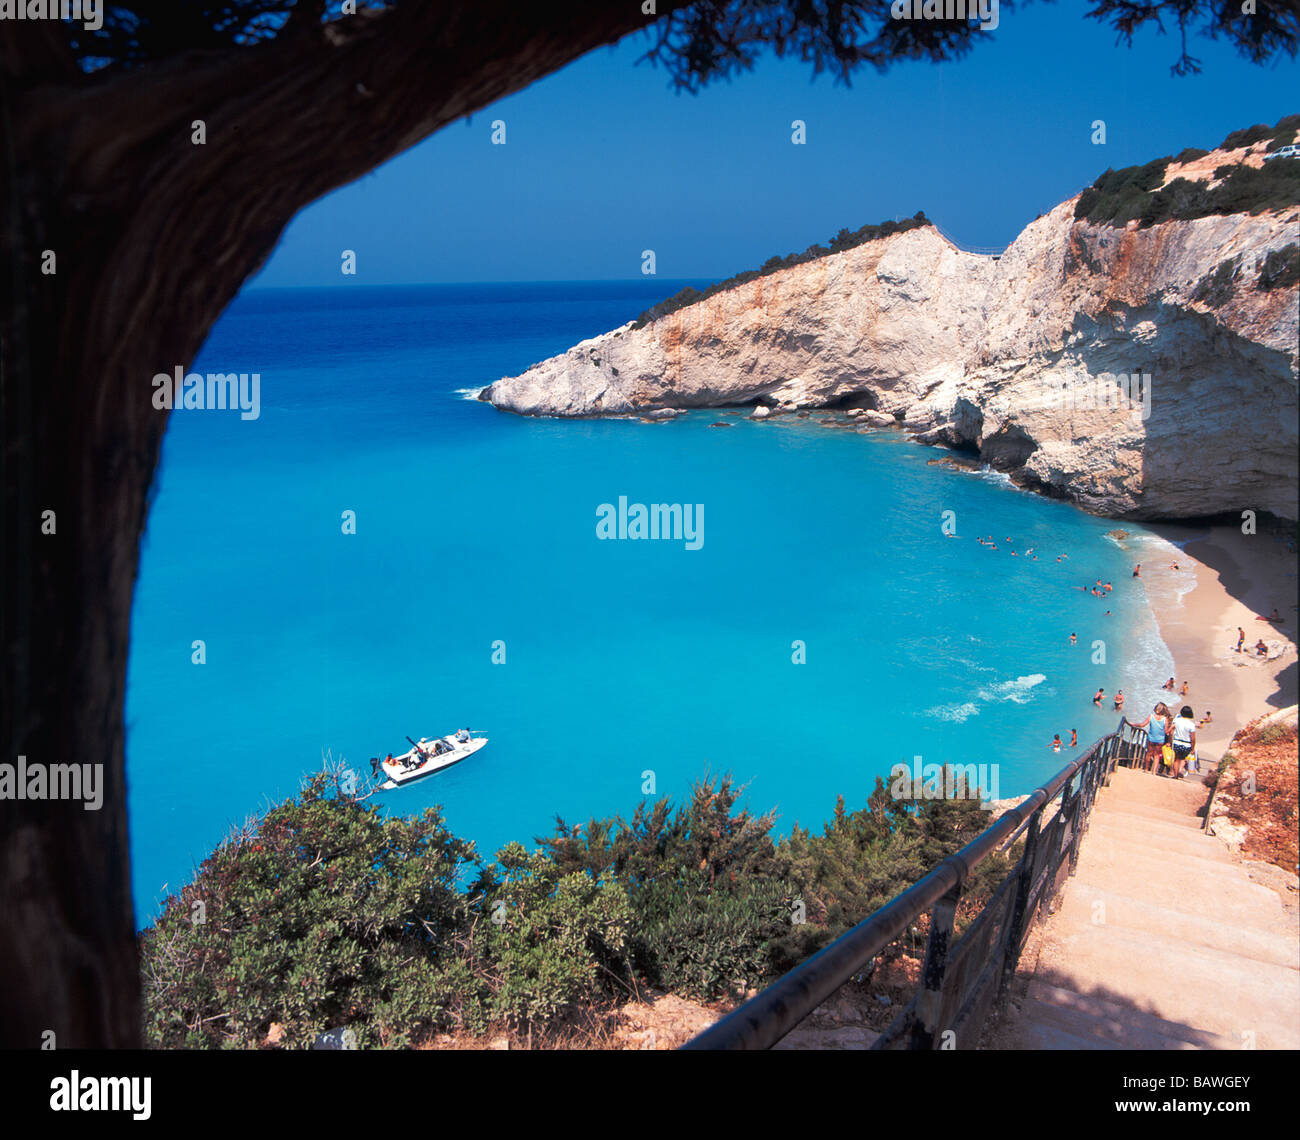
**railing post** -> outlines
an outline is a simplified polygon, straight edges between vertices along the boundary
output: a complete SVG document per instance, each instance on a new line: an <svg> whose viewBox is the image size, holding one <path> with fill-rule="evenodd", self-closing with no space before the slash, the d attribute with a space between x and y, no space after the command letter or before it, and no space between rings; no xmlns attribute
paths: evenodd
<svg viewBox="0 0 1300 1140"><path fill-rule="evenodd" d="M942 1031L938 1021L942 1007L947 963L954 925L956 908L963 884L959 881L935 903L931 916L930 929L922 975L922 983L917 995L909 1048L913 1050L934 1049L936 1036Z"/></svg>
<svg viewBox="0 0 1300 1140"><path fill-rule="evenodd" d="M1005 959L999 989L999 995L1010 982L1018 966L1021 945L1028 918L1026 913L1029 895L1033 885L1034 867L1040 839L1040 832L1043 809L1041 806L1033 815L1027 828L1009 930L1008 952Z"/></svg>

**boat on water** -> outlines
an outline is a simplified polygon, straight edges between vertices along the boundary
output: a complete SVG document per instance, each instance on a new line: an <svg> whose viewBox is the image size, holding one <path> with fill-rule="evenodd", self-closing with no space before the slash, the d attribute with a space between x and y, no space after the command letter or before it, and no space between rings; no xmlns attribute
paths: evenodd
<svg viewBox="0 0 1300 1140"><path fill-rule="evenodd" d="M462 761L488 744L487 736L474 736L472 730L466 729L443 737L430 739L422 737L418 742L412 741L412 749L397 756L390 755L383 759L372 758L371 765L377 779L386 777L378 786L380 790L394 790L435 774Z"/></svg>

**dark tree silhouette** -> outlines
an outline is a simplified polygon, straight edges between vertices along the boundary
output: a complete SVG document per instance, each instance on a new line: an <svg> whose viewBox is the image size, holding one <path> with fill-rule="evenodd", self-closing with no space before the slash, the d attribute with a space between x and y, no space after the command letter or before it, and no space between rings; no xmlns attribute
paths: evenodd
<svg viewBox="0 0 1300 1140"><path fill-rule="evenodd" d="M0 1045L35 1048L50 1030L61 1048L139 1045L139 986L129 876L122 719L130 608L149 490L167 417L152 407L152 376L190 363L215 320L303 205L367 172L441 128L632 32L650 30L646 57L686 91L747 69L765 46L846 80L859 65L960 58L981 36L970 22L891 21L889 0L705 0L688 9L669 0L576 0L547 4L502 0L328 0L105 0L102 28L39 18L0 21L0 331L0 409L4 434L0 473L4 493L3 762L104 764L104 808L37 801L0 801ZM1230 39L1253 60L1296 51L1295 11L1261 1L1257 16L1241 17L1239 4L1184 0L1145 4L1102 1L1094 11L1124 35L1159 17ZM196 120L203 121L206 142L193 142Z"/></svg>

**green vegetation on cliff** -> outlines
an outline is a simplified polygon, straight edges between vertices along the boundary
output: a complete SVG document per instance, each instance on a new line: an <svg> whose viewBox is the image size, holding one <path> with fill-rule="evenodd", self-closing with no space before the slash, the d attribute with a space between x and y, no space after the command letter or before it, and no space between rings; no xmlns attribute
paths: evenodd
<svg viewBox="0 0 1300 1140"><path fill-rule="evenodd" d="M634 323L634 328L640 328L671 313L721 292L773 273L833 254L839 253L881 238L932 224L921 210L912 217L898 222L890 220L874 225L864 225L854 232L843 227L825 246L815 243L800 253L792 253L783 257L776 255L770 258L758 269L741 272L702 291L688 287L643 312Z"/></svg>
<svg viewBox="0 0 1300 1140"><path fill-rule="evenodd" d="M600 819L572 828L563 821L532 850L511 842L485 867L472 846L448 832L437 808L412 818L386 817L370 804L341 790L337 772L313 776L299 794L225 840L140 937L147 1041L154 1047L306 1047L323 1031L347 1026L360 1048L419 1044L440 1032L486 1033L492 1027L548 1031L578 1009L612 1008L649 985L701 1000L717 1000L764 984L850 927L978 835L990 820L974 800L892 799L880 780L864 809L847 814L842 800L820 836L799 827L779 843L772 838L775 815L749 812L729 777L701 780L675 809L668 799L640 803L630 819ZM990 858L964 898L976 907L1008 864Z"/></svg>
<svg viewBox="0 0 1300 1140"><path fill-rule="evenodd" d="M1215 186L1178 177L1162 188L1169 164L1189 162L1208 153L1189 148L1174 158L1167 157L1118 170L1109 169L1080 195L1074 213L1075 219L1121 227L1136 219L1143 228L1166 221L1278 209L1300 204L1300 160L1281 159L1268 162L1261 168L1240 165L1223 165L1214 170ZM1232 133L1221 145L1221 149L1238 149L1270 138L1269 152L1295 140L1300 124L1300 115L1290 115L1273 127L1261 125Z"/></svg>

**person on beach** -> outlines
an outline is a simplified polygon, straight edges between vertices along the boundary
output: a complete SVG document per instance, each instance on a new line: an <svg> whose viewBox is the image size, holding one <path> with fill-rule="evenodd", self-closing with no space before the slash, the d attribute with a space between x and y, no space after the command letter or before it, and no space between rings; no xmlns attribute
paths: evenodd
<svg viewBox="0 0 1300 1140"><path fill-rule="evenodd" d="M1114 709L1117 711L1122 711L1125 699L1122 690L1118 690L1114 698Z"/></svg>
<svg viewBox="0 0 1300 1140"><path fill-rule="evenodd" d="M1059 733L1054 735L1052 743L1052 750L1057 753L1061 752L1062 742Z"/></svg>
<svg viewBox="0 0 1300 1140"><path fill-rule="evenodd" d="M1135 564L1132 575L1133 578L1140 578L1141 564Z"/></svg>
<svg viewBox="0 0 1300 1140"><path fill-rule="evenodd" d="M1070 744L1071 748L1077 747L1077 729L1071 729L1071 739Z"/></svg>
<svg viewBox="0 0 1300 1140"><path fill-rule="evenodd" d="M1244 629L1239 626L1238 631L1239 636L1236 650L1238 653L1242 652L1245 639Z"/></svg>
<svg viewBox="0 0 1300 1140"><path fill-rule="evenodd" d="M1099 688L1093 699L1093 702L1096 707L1100 708L1104 697L1104 689Z"/></svg>
<svg viewBox="0 0 1300 1140"><path fill-rule="evenodd" d="M1186 679L1183 683L1180 691L1180 695L1184 696L1188 695L1188 691L1189 685Z"/></svg>
<svg viewBox="0 0 1300 1140"><path fill-rule="evenodd" d="M1172 691L1175 687L1175 679L1171 676L1166 683L1162 687L1167 690Z"/></svg>
<svg viewBox="0 0 1300 1140"><path fill-rule="evenodd" d="M1196 739L1196 727L1193 710L1190 706L1183 706L1178 717L1174 719L1172 727L1172 743L1174 755L1172 778L1179 779L1184 777L1183 767L1189 756L1195 749Z"/></svg>
<svg viewBox="0 0 1300 1140"><path fill-rule="evenodd" d="M1077 644L1077 634L1072 632L1069 639L1069 643L1072 647Z"/></svg>
<svg viewBox="0 0 1300 1140"><path fill-rule="evenodd" d="M1255 650L1258 656L1266 656L1268 651L1265 643L1262 638L1256 642Z"/></svg>
<svg viewBox="0 0 1300 1140"><path fill-rule="evenodd" d="M1198 727L1202 727L1209 726L1212 722L1212 712L1208 709L1205 717L1199 722Z"/></svg>
<svg viewBox="0 0 1300 1140"><path fill-rule="evenodd" d="M1171 722L1168 707L1162 702L1156 702L1150 715L1141 722L1133 722L1125 718L1125 723L1135 728L1147 730L1147 747L1142 769L1149 772L1154 770L1158 771L1163 749L1168 739Z"/></svg>

